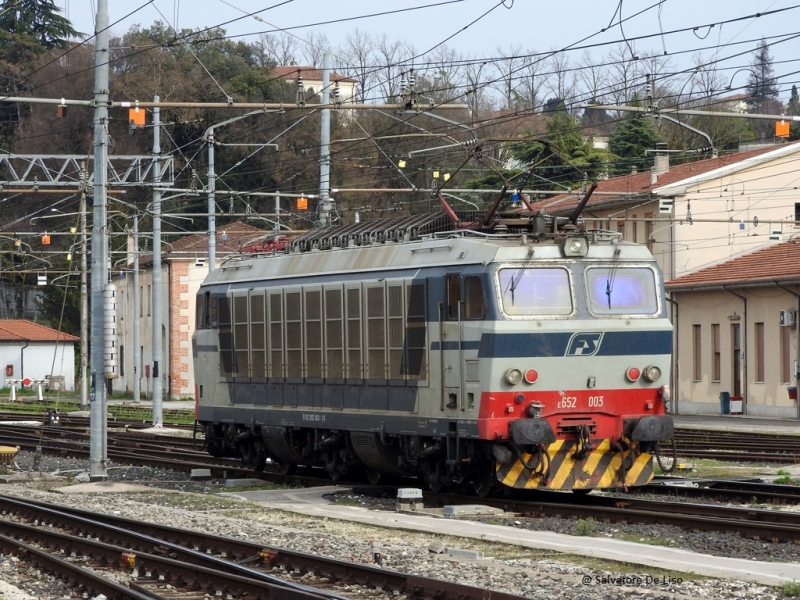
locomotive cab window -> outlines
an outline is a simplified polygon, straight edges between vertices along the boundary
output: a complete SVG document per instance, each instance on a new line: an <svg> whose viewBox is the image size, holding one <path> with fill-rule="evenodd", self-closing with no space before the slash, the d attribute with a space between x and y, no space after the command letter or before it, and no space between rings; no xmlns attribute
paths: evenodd
<svg viewBox="0 0 800 600"><path fill-rule="evenodd" d="M469 276L465 278L465 306L466 318L472 320L480 320L484 319L486 310L484 297L482 279L478 276Z"/></svg>
<svg viewBox="0 0 800 600"><path fill-rule="evenodd" d="M449 319L454 320L459 318L460 289L461 279L460 275L452 274L447 276L446 280L447 288L447 315Z"/></svg>
<svg viewBox="0 0 800 600"><path fill-rule="evenodd" d="M573 303L568 270L561 268L501 268L498 272L499 289L503 311L509 316L557 316L570 315L573 311Z"/></svg>
<svg viewBox="0 0 800 600"><path fill-rule="evenodd" d="M590 312L596 315L656 315L659 311L656 278L656 274L652 269L645 267L590 267L586 272L586 285Z"/></svg>
<svg viewBox="0 0 800 600"><path fill-rule="evenodd" d="M196 330L205 329L209 328L208 317L208 292L204 293L202 292L197 294L196 299Z"/></svg>

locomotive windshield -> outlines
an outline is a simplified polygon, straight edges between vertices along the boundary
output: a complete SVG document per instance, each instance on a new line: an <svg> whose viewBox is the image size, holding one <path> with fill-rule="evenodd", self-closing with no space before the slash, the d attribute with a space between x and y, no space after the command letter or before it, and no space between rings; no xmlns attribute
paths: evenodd
<svg viewBox="0 0 800 600"><path fill-rule="evenodd" d="M615 266L610 268L604 267L593 267L586 270L586 285L590 311L596 315L655 315L658 311L658 297L655 272L651 269L644 267L623 267Z"/></svg>
<svg viewBox="0 0 800 600"><path fill-rule="evenodd" d="M562 268L501 268L498 273L501 297L504 312L509 315L568 315L572 313L573 309L572 297L568 271Z"/></svg>

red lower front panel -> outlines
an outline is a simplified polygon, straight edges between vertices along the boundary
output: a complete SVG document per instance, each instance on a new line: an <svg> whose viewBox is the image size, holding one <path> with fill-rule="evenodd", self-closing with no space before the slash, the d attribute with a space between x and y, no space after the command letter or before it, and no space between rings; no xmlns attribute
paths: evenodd
<svg viewBox="0 0 800 600"><path fill-rule="evenodd" d="M659 397L658 387L610 390L489 392L482 393L478 422L479 438L490 440L505 439L509 438L509 423L514 420L533 416L530 408L532 404L542 405L541 416L549 422L558 439L574 437L575 427L589 425L592 439L617 439L622 436L623 420L627 417L664 414L664 404Z"/></svg>

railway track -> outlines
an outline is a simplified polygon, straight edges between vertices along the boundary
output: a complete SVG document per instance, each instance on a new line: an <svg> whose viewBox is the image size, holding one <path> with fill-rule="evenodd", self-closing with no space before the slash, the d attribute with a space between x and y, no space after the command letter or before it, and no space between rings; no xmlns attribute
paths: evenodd
<svg viewBox="0 0 800 600"><path fill-rule="evenodd" d="M594 519L598 521L643 524L672 525L699 531L734 532L745 537L775 542L800 542L800 513L795 512L683 502L647 500L633 497L620 498L611 496L577 495L567 493L537 491L533 493L516 494L511 498L482 498L480 502L522 516L535 518L544 516L565 518ZM424 493L425 500L435 505L458 504L464 502L464 497L447 494Z"/></svg>
<svg viewBox="0 0 800 600"><path fill-rule="evenodd" d="M385 597L404 595L409 598L448 600L514 600L519 596L396 572L364 564L354 563L193 531L174 528L98 513L0 495L1 524L0 545L4 552L19 554L60 578L73 583L80 590L127 600L176 600L213 597L336 600L347 598L373 598L381 591ZM121 572L126 584L115 582ZM345 584L349 590L345 596L339 591ZM353 583L363 592L352 592Z"/></svg>
<svg viewBox="0 0 800 600"><path fill-rule="evenodd" d="M683 429L675 428L675 439L678 456L686 458L709 458L726 461L757 462L787 464L800 463L800 437L782 434L748 433L707 430ZM664 448L664 454L670 453Z"/></svg>

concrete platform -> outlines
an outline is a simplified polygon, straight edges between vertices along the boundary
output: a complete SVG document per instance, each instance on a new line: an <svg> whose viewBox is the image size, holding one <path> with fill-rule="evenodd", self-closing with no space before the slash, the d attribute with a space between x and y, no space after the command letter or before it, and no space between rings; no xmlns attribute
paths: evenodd
<svg viewBox="0 0 800 600"><path fill-rule="evenodd" d="M349 489L337 485L313 490L278 490L226 493L221 495L240 498L270 508L319 518L338 519L370 525L496 542L529 548L553 551L642 565L657 569L658 573L677 571L713 577L750 581L766 585L777 585L800 580L800 563L768 563L706 555L669 547L645 545L610 538L594 537L589 538L549 532L525 530L507 526L496 526L468 520L456 520L413 514L371 510L360 507L332 505L322 498L323 494Z"/></svg>

